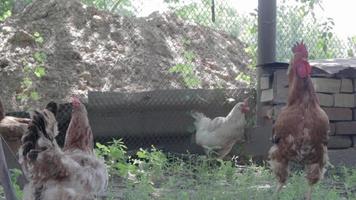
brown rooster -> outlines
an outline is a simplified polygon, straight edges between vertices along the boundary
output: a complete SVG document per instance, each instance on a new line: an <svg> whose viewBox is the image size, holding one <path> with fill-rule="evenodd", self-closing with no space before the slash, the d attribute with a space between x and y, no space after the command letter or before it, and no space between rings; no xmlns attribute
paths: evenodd
<svg viewBox="0 0 356 200"><path fill-rule="evenodd" d="M274 144L269 151L270 165L278 180L277 191L279 192L286 182L288 175L288 165L291 160L304 165L307 180L309 184L309 188L306 194L306 199L310 200L313 186L322 178L325 172L325 167L328 162L327 146L329 127L329 120L327 115L321 108L314 89L310 75L311 73L311 67L308 62L308 52L305 45L301 42L296 44L292 49L294 56L290 63L288 70L289 85L289 89L287 105L283 108L274 125L272 136L272 141Z"/></svg>
<svg viewBox="0 0 356 200"><path fill-rule="evenodd" d="M32 120L30 124L27 132L22 139L22 145L20 149L20 162L30 183L25 187L24 194L24 200L50 200L92 200L105 191L108 183L108 175L106 167L103 160L97 158L93 151L93 137L87 116L87 112L84 105L78 99L74 97L71 104L73 108L71 121L66 134L65 146L62 151L56 142L55 137L58 133L57 124L55 117L57 108L57 104L53 102L49 103L45 109L41 111L35 111L32 116Z"/></svg>

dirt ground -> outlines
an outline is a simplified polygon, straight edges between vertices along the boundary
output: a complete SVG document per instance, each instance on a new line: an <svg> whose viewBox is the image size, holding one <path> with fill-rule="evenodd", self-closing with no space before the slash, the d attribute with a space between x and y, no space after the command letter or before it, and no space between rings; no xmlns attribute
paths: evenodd
<svg viewBox="0 0 356 200"><path fill-rule="evenodd" d="M25 8L23 12L9 18L4 22L0 24L0 95L8 111L21 110L31 107L44 106L49 100L64 101L73 94L87 96L88 91L105 91L134 92L161 89L187 88L183 81L180 73L169 72L170 68L178 64L187 64L187 52L192 52L193 58L189 60L193 67L193 74L201 81L195 88L214 88L221 87L230 89L247 85L235 79L240 72L253 73L247 66L252 60L244 51L245 45L237 39L222 32L183 21L171 13L162 14L154 13L144 18L139 18L116 15L90 7L86 7L78 1L56 0L37 0ZM35 91L40 95L38 100L15 98L19 95L30 91ZM33 70L40 65L45 68L45 75L40 78L36 77L34 73L26 73L26 67ZM46 54L44 63L38 63L35 56L36 51ZM26 90L23 81L26 77L32 82ZM38 37L44 41L37 42Z"/></svg>

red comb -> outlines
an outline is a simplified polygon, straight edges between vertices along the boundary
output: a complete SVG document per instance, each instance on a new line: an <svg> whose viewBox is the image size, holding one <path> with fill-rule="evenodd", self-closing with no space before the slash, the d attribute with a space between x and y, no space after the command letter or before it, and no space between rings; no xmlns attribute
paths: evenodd
<svg viewBox="0 0 356 200"><path fill-rule="evenodd" d="M308 51L305 44L303 42L302 40L299 44L298 42L293 46L292 51L295 55L297 53L302 55L306 57L308 57Z"/></svg>
<svg viewBox="0 0 356 200"><path fill-rule="evenodd" d="M71 97L72 103L80 103L80 101L78 97L74 96Z"/></svg>
<svg viewBox="0 0 356 200"><path fill-rule="evenodd" d="M244 98L244 104L247 105L248 105L248 100L249 100L248 96L245 100Z"/></svg>

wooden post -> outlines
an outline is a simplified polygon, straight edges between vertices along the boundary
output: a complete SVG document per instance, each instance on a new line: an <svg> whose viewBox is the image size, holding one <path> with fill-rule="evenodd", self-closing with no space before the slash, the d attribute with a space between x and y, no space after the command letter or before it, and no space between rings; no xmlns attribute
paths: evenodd
<svg viewBox="0 0 356 200"><path fill-rule="evenodd" d="M9 200L15 200L17 199L13 188L11 182L10 176L6 161L5 156L3 149L2 143L2 139L0 136L0 181L4 189L6 199Z"/></svg>

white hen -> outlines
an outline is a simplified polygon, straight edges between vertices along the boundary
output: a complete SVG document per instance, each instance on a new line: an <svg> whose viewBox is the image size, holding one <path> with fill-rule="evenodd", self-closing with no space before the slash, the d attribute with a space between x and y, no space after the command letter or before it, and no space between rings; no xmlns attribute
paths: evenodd
<svg viewBox="0 0 356 200"><path fill-rule="evenodd" d="M194 117L196 121L194 123L196 130L196 134L195 138L197 144L203 147L207 155L211 155L211 153L217 154L217 157L221 159L227 155L231 150L233 146L238 140L243 138L244 134L244 130L246 123L245 117L245 113L249 111L248 103L247 99L243 102L237 103L226 117L217 117L213 119L208 118L204 114L196 112L192 113L193 119Z"/></svg>

